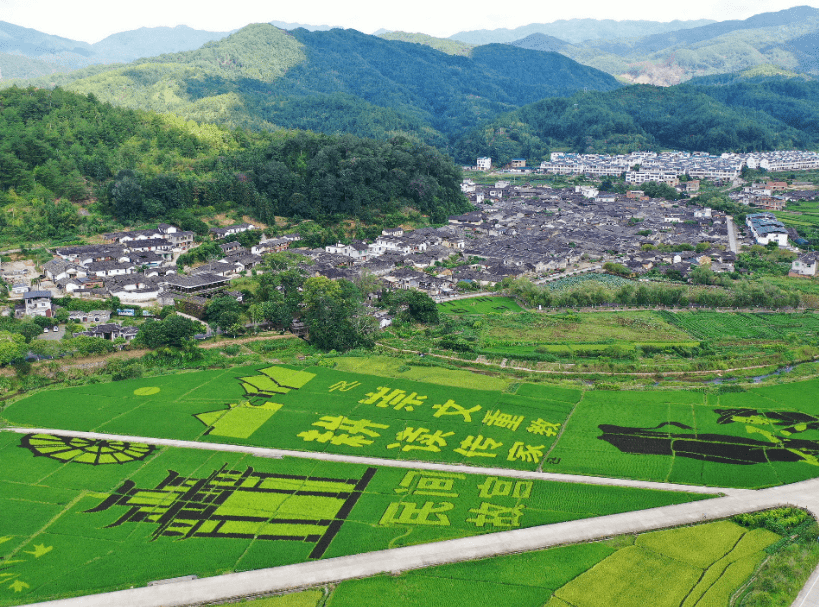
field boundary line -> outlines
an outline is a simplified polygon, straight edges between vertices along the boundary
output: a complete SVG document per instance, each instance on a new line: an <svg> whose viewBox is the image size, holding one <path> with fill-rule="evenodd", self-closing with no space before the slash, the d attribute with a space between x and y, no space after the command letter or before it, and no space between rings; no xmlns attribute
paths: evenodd
<svg viewBox="0 0 819 607"><path fill-rule="evenodd" d="M538 473L542 473L543 464L557 445L568 425L573 414L584 398L586 392L583 392L579 401L573 405L572 409L569 413L561 426L561 428L552 444L543 457L537 469Z"/></svg>
<svg viewBox="0 0 819 607"><path fill-rule="evenodd" d="M85 497L91 492L87 490L82 490L76 497L66 504L66 506L57 514L50 519L46 524L33 534L28 537L19 547L10 554L10 558L15 555L24 547L38 536L44 532L71 508Z"/></svg>
<svg viewBox="0 0 819 607"><path fill-rule="evenodd" d="M66 430L37 428L7 427L0 430L22 434L37 433L96 439L143 443L151 445L248 454L258 457L279 459L283 457L379 466L404 469L433 470L526 479L659 490L714 495L721 494L739 496L751 494L753 490L746 489L711 487L636 480L520 470L405 460L399 460L318 452L299 451L231 444L190 441Z"/></svg>

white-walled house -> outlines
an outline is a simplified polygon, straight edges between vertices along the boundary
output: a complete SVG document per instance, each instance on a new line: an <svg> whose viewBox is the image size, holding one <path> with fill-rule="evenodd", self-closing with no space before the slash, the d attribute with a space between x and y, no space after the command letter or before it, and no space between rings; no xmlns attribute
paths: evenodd
<svg viewBox="0 0 819 607"><path fill-rule="evenodd" d="M817 259L816 255L811 253L812 254L804 254L793 261L789 274L789 276L810 277L816 276L817 272Z"/></svg>

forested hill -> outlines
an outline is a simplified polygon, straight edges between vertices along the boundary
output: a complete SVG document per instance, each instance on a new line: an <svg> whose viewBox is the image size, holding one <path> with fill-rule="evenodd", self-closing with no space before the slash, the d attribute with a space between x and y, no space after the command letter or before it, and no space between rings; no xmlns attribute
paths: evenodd
<svg viewBox="0 0 819 607"><path fill-rule="evenodd" d="M472 131L455 144L456 159L464 160L479 155L490 155L501 164L514 157L524 157L537 164L552 150L592 153L618 153L643 149L670 149L707 151L713 153L802 148L815 149L819 146L819 83L803 78L768 77L742 78L732 76L707 78L668 88L638 85L607 93L579 93L567 98L542 100L500 117L484 127Z"/></svg>
<svg viewBox="0 0 819 607"><path fill-rule="evenodd" d="M68 240L112 230L139 221L173 221L185 229L208 233L200 217L233 211L273 225L276 216L319 220L331 226L341 219L358 219L365 225L400 224L406 209L412 209L440 222L449 215L470 209L460 190L461 170L433 148L401 138L383 141L281 130L274 133L233 131L211 125L201 125L172 116L115 107L92 98L64 91L9 88L0 93L0 243L7 245Z"/></svg>
<svg viewBox="0 0 819 607"><path fill-rule="evenodd" d="M35 82L42 86L58 84L76 92L93 93L101 100L128 107L173 112L200 121L236 126L304 128L327 133L345 132L385 140L398 133L445 149L451 137L499 114L546 97L568 95L579 90L611 90L621 86L613 77L554 53L545 53L501 45L490 45L474 49L470 57L449 55L423 45L383 39L351 30L285 32L265 23L247 27L224 39L206 44L199 50L160 56L124 66L96 67Z"/></svg>

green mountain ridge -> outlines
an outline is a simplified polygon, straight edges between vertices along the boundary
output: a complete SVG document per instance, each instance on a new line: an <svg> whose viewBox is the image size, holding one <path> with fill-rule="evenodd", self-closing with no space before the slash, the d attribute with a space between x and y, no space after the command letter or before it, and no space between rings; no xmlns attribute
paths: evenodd
<svg viewBox="0 0 819 607"><path fill-rule="evenodd" d="M665 88L646 85L637 85L606 93L590 92L559 99L545 99L504 115L464 136L453 145L456 158L470 158L476 155L489 155L501 165L514 157L522 157L537 165L552 150L588 153L624 153L629 151L673 149L717 153L780 149L816 149L819 145L819 82L806 77L756 76L749 73L697 78L685 84Z"/></svg>
<svg viewBox="0 0 819 607"><path fill-rule="evenodd" d="M381 33L377 36L386 40L396 40L425 45L450 55L455 55L470 56L475 45L465 43L455 40L442 38L438 38L421 33L413 33L398 31Z"/></svg>
<svg viewBox="0 0 819 607"><path fill-rule="evenodd" d="M296 128L328 133L347 132L386 140L400 134L445 149L451 138L499 114L546 97L568 95L578 90L612 90L621 86L613 77L553 53L542 53L498 44L473 49L470 57L450 55L423 45L369 36L353 30L307 31L301 28L288 33L268 24L252 24L220 41L209 42L200 49L139 60L131 64L105 67L97 66L33 81L36 86L59 86L125 107L172 112L193 120L256 128Z"/></svg>
<svg viewBox="0 0 819 607"><path fill-rule="evenodd" d="M315 224L303 226L308 245L316 246L345 237L333 231L338 220L363 220L376 237L385 222L392 227L406 221L409 213L421 222L421 213L441 223L450 214L464 212L471 207L460 191L461 171L451 160L434 149L397 136L389 141L375 141L348 135L325 135L294 131L250 132L199 124L169 115L114 107L97 99L65 91L13 87L0 91L0 226L0 241L29 247L45 241L70 241L145 221L171 221L205 236L209 228L198 218L219 213L249 215L274 228L278 216L318 220L329 226L324 231ZM78 205L91 210L80 216Z"/></svg>

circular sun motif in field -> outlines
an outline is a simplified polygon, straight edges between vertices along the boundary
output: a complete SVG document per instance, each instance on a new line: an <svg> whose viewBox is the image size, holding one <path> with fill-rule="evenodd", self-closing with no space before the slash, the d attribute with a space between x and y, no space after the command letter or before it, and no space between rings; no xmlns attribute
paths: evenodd
<svg viewBox="0 0 819 607"><path fill-rule="evenodd" d="M138 443L97 439L91 439L43 434L30 434L23 437L20 446L31 451L35 457L42 456L64 462L79 463L92 465L119 464L142 460L156 450L156 446Z"/></svg>
<svg viewBox="0 0 819 607"><path fill-rule="evenodd" d="M147 396L155 394L161 391L159 387L141 387L134 390L134 394L138 396Z"/></svg>

